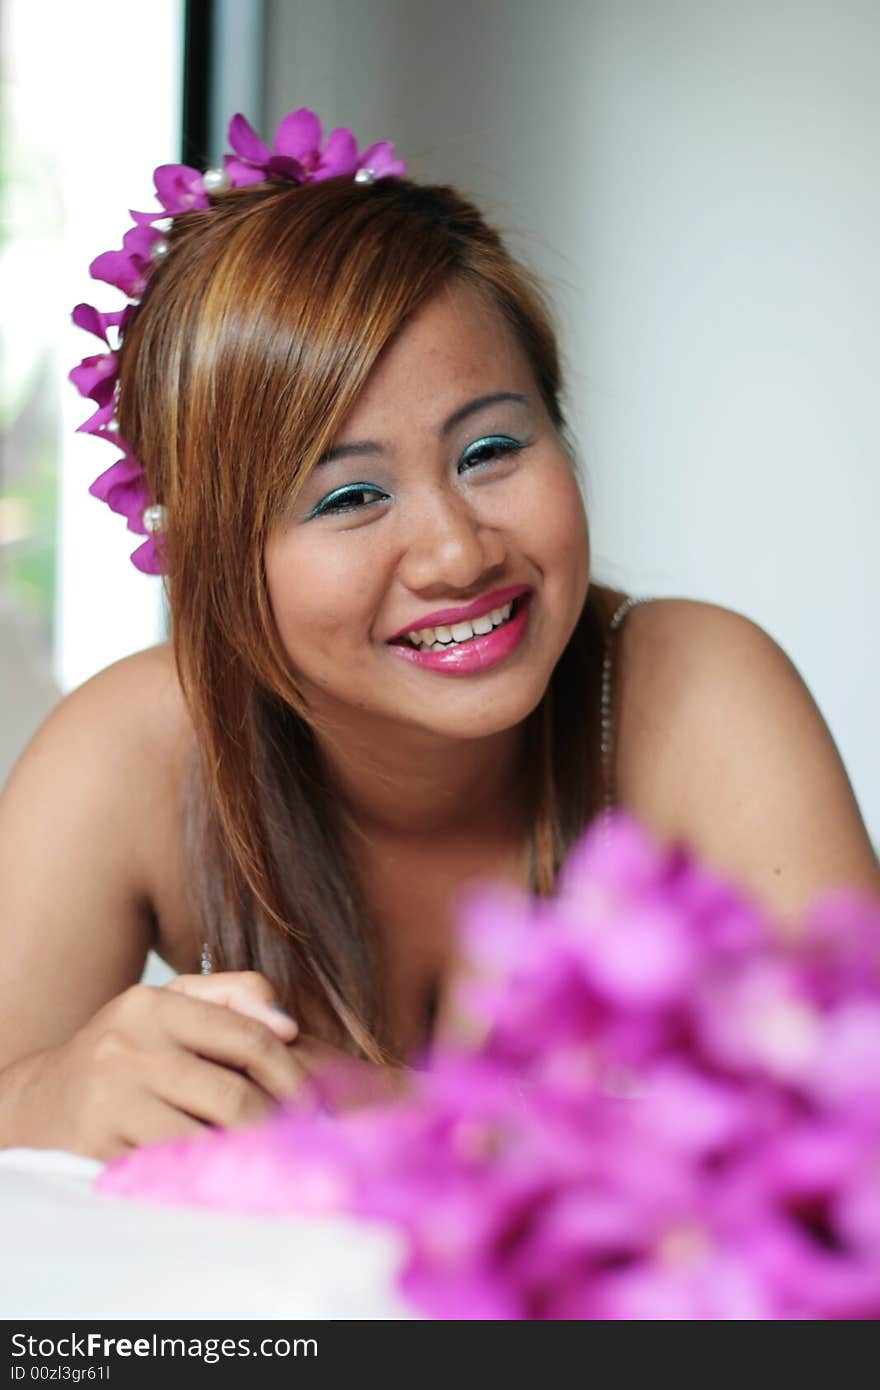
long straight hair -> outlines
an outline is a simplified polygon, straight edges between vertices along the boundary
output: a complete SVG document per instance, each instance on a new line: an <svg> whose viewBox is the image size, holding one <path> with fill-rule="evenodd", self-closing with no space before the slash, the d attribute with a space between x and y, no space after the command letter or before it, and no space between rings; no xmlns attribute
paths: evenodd
<svg viewBox="0 0 880 1390"><path fill-rule="evenodd" d="M535 276L515 261L475 207L453 188L388 177L366 186L334 178L301 186L273 182L219 194L208 209L175 217L169 248L126 330L120 358L120 430L145 468L152 498L166 506L166 583L178 675L195 734L181 814L193 911L219 969L263 971L303 1028L376 1063L399 1061L390 1031L379 940L357 875L344 850L344 817L320 752L321 721L305 703L271 613L264 564L266 537L283 508L289 508L340 428L384 348L418 307L445 285L468 285L505 318L526 356L549 416L574 459L562 407L559 353L547 303ZM599 749L601 665L613 591L592 582L577 625L524 729L533 830L532 891L549 896L568 849L602 806L605 790Z"/></svg>

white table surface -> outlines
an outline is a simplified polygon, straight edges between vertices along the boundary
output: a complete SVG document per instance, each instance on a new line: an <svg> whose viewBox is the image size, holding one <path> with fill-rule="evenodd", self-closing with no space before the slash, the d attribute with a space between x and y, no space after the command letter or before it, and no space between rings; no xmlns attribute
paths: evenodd
<svg viewBox="0 0 880 1390"><path fill-rule="evenodd" d="M43 1319L403 1319L419 1317L394 1291L394 1274L403 1253L399 1238L390 1228L337 1218L256 1218L203 1209L171 1207L96 1194L91 1186L102 1165L96 1161L57 1151L12 1149L0 1151L0 1318Z"/></svg>

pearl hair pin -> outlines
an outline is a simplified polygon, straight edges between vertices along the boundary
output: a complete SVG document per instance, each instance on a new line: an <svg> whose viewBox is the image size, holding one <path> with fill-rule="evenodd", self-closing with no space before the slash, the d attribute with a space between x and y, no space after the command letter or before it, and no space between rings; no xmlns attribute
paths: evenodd
<svg viewBox="0 0 880 1390"><path fill-rule="evenodd" d="M224 168L215 167L207 169L202 176L202 183L206 193L213 194L224 191L230 187L231 183L229 175Z"/></svg>

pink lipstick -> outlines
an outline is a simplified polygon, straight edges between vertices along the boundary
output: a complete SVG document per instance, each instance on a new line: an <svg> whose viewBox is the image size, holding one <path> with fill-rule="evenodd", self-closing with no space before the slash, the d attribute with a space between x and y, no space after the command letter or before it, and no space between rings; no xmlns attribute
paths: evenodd
<svg viewBox="0 0 880 1390"><path fill-rule="evenodd" d="M465 675L491 669L513 652L524 638L529 620L532 594L530 590L514 600L512 613L508 620L485 635L478 635L461 642L453 642L443 650L421 651L408 644L389 644L390 650L405 660L425 669L449 675Z"/></svg>
<svg viewBox="0 0 880 1390"><path fill-rule="evenodd" d="M507 603L530 591L530 586L520 583L493 591L463 607L437 610L422 616L394 634L387 640L392 642L403 637L411 631L440 626L451 626L456 623L468 621L502 607Z"/></svg>

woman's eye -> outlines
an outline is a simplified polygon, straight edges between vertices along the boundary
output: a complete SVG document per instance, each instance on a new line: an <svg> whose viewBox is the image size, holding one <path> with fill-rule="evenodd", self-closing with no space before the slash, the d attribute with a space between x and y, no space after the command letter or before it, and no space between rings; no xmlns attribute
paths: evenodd
<svg viewBox="0 0 880 1390"><path fill-rule="evenodd" d="M367 484L358 483L347 487L331 494L321 502L311 515L316 516L329 514L337 515L347 511L363 509L354 499L370 494L385 496L379 489Z"/></svg>
<svg viewBox="0 0 880 1390"><path fill-rule="evenodd" d="M330 494L317 505L309 516L337 515L358 510L364 510L371 503L357 501L371 495L380 499L387 498L387 494L372 484L357 482ZM505 455L523 449L529 441L522 441L499 435L480 441L466 452L463 462L471 469L482 467Z"/></svg>
<svg viewBox="0 0 880 1390"><path fill-rule="evenodd" d="M520 450L525 446L522 442L506 437L491 437L493 438L481 441L469 450L465 456L465 462L474 467L479 467L509 453Z"/></svg>

